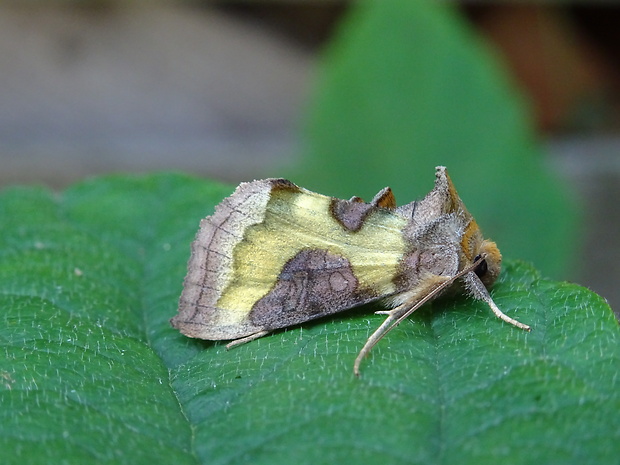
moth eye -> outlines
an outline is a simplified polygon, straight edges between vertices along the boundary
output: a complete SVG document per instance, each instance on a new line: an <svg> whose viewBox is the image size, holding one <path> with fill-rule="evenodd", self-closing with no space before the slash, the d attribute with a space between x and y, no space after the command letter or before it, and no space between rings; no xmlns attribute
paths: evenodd
<svg viewBox="0 0 620 465"><path fill-rule="evenodd" d="M482 277L486 274L488 270L488 266L486 260L482 259L474 271L475 273L478 277ZM481 255L477 255L474 260L474 262L475 262L481 258Z"/></svg>

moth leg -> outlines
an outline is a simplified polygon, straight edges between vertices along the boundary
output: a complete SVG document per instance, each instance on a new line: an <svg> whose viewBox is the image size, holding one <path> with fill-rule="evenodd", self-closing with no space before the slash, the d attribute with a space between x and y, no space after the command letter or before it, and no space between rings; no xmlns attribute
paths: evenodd
<svg viewBox="0 0 620 465"><path fill-rule="evenodd" d="M264 331L260 331L256 333L251 334L248 336L234 340L227 344L226 345L226 349L229 349L236 346L241 345L259 338L264 336L270 333L272 331L265 330Z"/></svg>

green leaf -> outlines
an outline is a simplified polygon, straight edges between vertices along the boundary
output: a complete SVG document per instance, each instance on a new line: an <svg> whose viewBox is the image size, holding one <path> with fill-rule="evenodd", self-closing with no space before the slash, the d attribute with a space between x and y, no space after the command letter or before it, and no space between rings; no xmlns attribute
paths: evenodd
<svg viewBox="0 0 620 465"><path fill-rule="evenodd" d="M544 272L553 276L566 276L574 255L579 224L576 203L568 190L544 163L542 150L535 138L523 100L499 65L497 58L469 28L449 2L394 0L357 2L325 54L319 73L316 91L311 99L304 131L303 163L290 177L297 183L315 191L343 198L358 195L368 199L386 185L391 185L400 204L422 197L432 188L434 166L447 166L460 195L486 234L498 243L500 249L506 256L519 257L533 262Z"/></svg>
<svg viewBox="0 0 620 465"><path fill-rule="evenodd" d="M110 177L82 183L59 195L35 188L13 188L0 193L0 406L0 464L80 463L323 464L341 463L430 464L555 464L613 463L620 454L619 326L602 298L579 286L545 280L527 264L510 261L492 293L499 307L533 327L528 334L497 320L485 305L462 297L444 299L419 311L384 338L364 362L360 380L352 376L352 363L364 340L383 320L366 307L289 329L228 351L219 343L189 340L170 327L168 319L174 315L192 239L200 221L232 189L177 175L157 175L141 177Z"/></svg>

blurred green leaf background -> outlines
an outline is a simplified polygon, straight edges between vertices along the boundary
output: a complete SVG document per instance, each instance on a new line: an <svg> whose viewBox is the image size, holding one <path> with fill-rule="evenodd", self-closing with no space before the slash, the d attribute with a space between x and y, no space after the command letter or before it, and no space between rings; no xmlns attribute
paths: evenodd
<svg viewBox="0 0 620 465"><path fill-rule="evenodd" d="M290 174L293 180L306 187L325 194L347 198L358 195L368 199L386 185L391 186L400 205L421 197L433 186L435 165L446 165L461 197L487 236L496 241L505 256L531 261L547 275L566 276L579 238L579 208L572 193L545 164L541 147L535 139L527 107L492 52L458 15L453 5L439 2L396 0L388 2L360 2L348 17L328 49L319 72L316 92L309 103L309 113L304 129L304 165Z"/></svg>

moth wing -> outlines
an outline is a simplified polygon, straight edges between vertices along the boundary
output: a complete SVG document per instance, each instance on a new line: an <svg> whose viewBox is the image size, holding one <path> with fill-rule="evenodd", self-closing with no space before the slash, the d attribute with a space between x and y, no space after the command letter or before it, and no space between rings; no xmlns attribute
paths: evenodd
<svg viewBox="0 0 620 465"><path fill-rule="evenodd" d="M391 191L387 191L374 204L334 199L302 189L287 181L270 179L243 184L217 208L214 215L203 220L195 242L178 314L171 322L185 334L205 339L234 339L303 322L362 304L395 293L397 289L393 281L406 248L402 233L407 220L391 208L382 208L379 203L392 206Z"/></svg>

